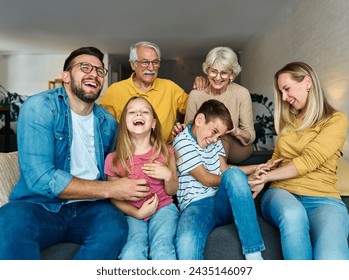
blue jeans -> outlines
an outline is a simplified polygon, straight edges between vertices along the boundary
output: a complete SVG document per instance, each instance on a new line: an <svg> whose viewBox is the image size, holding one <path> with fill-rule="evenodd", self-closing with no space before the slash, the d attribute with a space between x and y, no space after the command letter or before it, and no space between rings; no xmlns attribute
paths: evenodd
<svg viewBox="0 0 349 280"><path fill-rule="evenodd" d="M277 188L273 188L266 191L262 199L262 214L266 219L280 229L281 241L283 255L285 259L298 260L309 260L314 259L318 260L341 259L349 259L348 239L349 225L349 218L347 209L345 205L341 200L333 198L323 197L300 196L292 194L285 190Z"/></svg>
<svg viewBox="0 0 349 280"><path fill-rule="evenodd" d="M179 211L175 205L172 203L161 208L147 221L142 220L127 216L127 220L129 227L129 232L127 242L122 251L119 258L123 260L145 260L149 259L154 260L177 260L174 242L179 215Z"/></svg>
<svg viewBox="0 0 349 280"><path fill-rule="evenodd" d="M55 244L65 242L71 242L82 245L73 259L88 259L92 260L111 259L116 259L126 241L128 230L126 219L122 212L109 202L104 200L98 200L100 201L76 202L64 205L57 213L47 211L44 207L38 204L22 201L11 201L0 208L0 259L41 259L40 250Z"/></svg>
<svg viewBox="0 0 349 280"><path fill-rule="evenodd" d="M265 249L257 218L255 206L250 187L247 180L247 176L237 167L233 167L228 169L223 173L220 185L215 195L190 203L182 212L178 224L176 241L177 253L178 259L183 260L195 259L196 260L203 259L203 254L208 236L215 227L231 223L234 221L241 241L243 254L259 252Z"/></svg>

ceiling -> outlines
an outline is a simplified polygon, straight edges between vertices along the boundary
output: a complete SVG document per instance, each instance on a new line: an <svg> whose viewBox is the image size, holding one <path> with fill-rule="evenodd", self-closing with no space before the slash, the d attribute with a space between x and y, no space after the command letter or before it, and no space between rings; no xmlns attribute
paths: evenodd
<svg viewBox="0 0 349 280"><path fill-rule="evenodd" d="M145 40L158 44L162 52L162 58L172 58L205 55L209 49L221 45L229 46L236 51L240 50L251 40L263 32L277 19L283 14L292 11L298 0L146 0L4 0L0 0L0 54L23 53L66 53L81 46L94 45L106 53L118 54L123 55L128 54L130 45L138 41Z"/></svg>

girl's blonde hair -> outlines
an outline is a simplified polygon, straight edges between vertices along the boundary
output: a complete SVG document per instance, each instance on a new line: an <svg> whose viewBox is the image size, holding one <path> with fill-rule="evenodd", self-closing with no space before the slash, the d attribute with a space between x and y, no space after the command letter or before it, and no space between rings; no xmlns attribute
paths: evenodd
<svg viewBox="0 0 349 280"><path fill-rule="evenodd" d="M275 110L274 115L275 129L277 134L291 130L289 129L303 130L314 126L319 122L330 117L336 110L328 103L325 93L322 88L320 81L317 74L311 66L303 62L293 62L286 65L274 74L274 90ZM300 127L296 128L296 115L300 112L288 103L282 100L282 93L278 86L278 77L284 73L290 74L292 81L301 82L306 76L311 79L312 85L308 93L307 101L305 105L306 107L306 112L302 123Z"/></svg>
<svg viewBox="0 0 349 280"><path fill-rule="evenodd" d="M121 177L127 176L131 170L133 165L132 160L135 148L131 140L129 132L127 128L126 121L127 108L130 102L136 99L142 99L146 101L150 106L152 111L153 117L156 121L156 125L154 129L151 130L151 134L149 140L154 149L154 153L149 162L153 162L159 155L163 156L165 165L169 165L169 155L168 146L163 139L162 134L161 124L157 115L153 107L150 103L146 98L142 97L135 96L130 99L126 104L123 110L120 118L115 155L113 159L113 169L116 174ZM123 168L122 173L117 167L119 162ZM129 161L129 164L126 163Z"/></svg>

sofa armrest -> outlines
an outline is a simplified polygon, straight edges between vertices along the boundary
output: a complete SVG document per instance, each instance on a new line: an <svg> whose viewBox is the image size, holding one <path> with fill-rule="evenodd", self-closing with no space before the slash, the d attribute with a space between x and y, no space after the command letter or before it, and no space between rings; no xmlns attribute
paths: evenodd
<svg viewBox="0 0 349 280"><path fill-rule="evenodd" d="M14 186L17 183L19 176L18 153L19 152L12 152L8 153L0 153L0 207L6 203L8 202L9 194Z"/></svg>

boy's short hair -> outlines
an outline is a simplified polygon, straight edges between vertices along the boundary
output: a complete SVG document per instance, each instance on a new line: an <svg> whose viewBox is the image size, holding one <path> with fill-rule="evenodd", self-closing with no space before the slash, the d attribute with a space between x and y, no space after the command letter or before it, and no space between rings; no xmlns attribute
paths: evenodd
<svg viewBox="0 0 349 280"><path fill-rule="evenodd" d="M200 108L198 110L194 118L194 123L197 116L197 115L201 113L205 115L205 122L207 123L214 120L219 119L227 126L227 130L231 130L234 126L231 117L230 113L226 106L221 102L217 100L211 99L202 104Z"/></svg>

